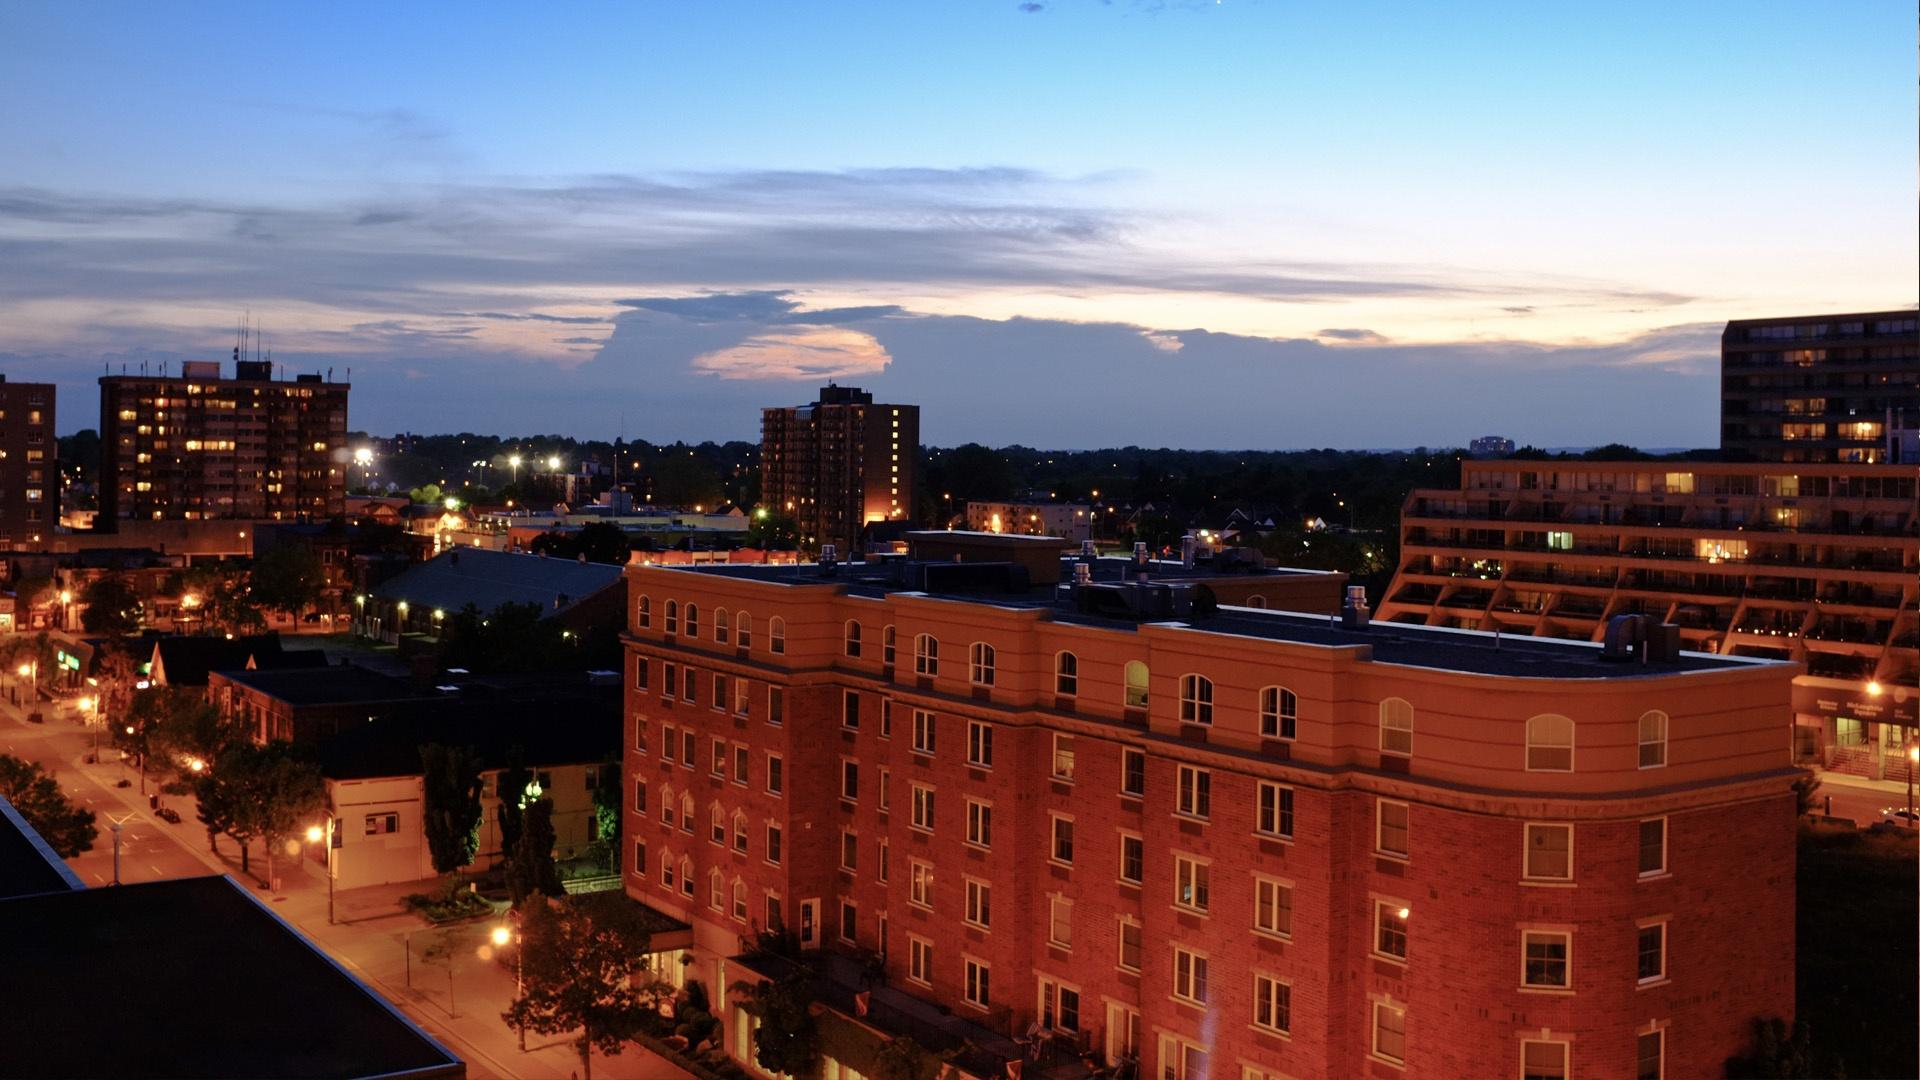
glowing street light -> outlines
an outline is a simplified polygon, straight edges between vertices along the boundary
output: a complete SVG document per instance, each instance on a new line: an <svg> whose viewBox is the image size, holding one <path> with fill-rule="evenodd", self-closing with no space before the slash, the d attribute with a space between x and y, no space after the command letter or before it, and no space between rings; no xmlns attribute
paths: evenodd
<svg viewBox="0 0 1920 1080"><path fill-rule="evenodd" d="M521 456L517 454L509 455L508 461L511 471L512 482L517 483L517 470L520 466L522 462Z"/></svg>
<svg viewBox="0 0 1920 1080"><path fill-rule="evenodd" d="M329 924L333 924L335 920L334 891L335 883L335 872L332 855L333 847L332 839L334 824L332 817L328 817L324 828L319 825L310 826L304 834L309 843L326 843L324 864L328 885L328 910Z"/></svg>
<svg viewBox="0 0 1920 1080"><path fill-rule="evenodd" d="M493 928L490 934L490 939L495 946L503 948L519 937L513 928L503 924ZM521 948L517 949L515 957L516 997L524 997L524 985L522 960L524 953L524 938L520 937ZM518 1032L520 1049L525 1052L525 1027L521 1025Z"/></svg>
<svg viewBox="0 0 1920 1080"><path fill-rule="evenodd" d="M557 455L552 455L546 460L550 471L556 473L560 471L562 466L562 459Z"/></svg>

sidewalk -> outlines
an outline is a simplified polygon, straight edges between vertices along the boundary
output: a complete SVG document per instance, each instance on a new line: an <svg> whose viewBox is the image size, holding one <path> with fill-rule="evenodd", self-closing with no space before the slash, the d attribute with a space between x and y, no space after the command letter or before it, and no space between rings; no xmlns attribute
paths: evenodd
<svg viewBox="0 0 1920 1080"><path fill-rule="evenodd" d="M1830 771L1818 766L1813 766L1812 770L1822 786L1838 788L1846 788L1864 792L1873 792L1885 794L1905 795L1909 788L1904 780L1874 780L1850 774Z"/></svg>

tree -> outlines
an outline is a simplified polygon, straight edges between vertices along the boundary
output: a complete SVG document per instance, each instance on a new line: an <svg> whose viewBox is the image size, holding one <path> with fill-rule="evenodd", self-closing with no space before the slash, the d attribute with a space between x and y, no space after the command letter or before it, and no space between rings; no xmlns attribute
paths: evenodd
<svg viewBox="0 0 1920 1080"><path fill-rule="evenodd" d="M318 552L303 544L282 543L270 548L255 558L250 575L250 598L254 603L295 617L322 599L326 584L325 568Z"/></svg>
<svg viewBox="0 0 1920 1080"><path fill-rule="evenodd" d="M672 507L716 506L721 498L722 486L720 474L711 464L691 450L669 448L652 468L653 492L655 505Z"/></svg>
<svg viewBox="0 0 1920 1080"><path fill-rule="evenodd" d="M496 776L496 792L499 801L498 816L502 858L512 860L524 820L526 788L535 777L525 764L523 747L515 745L508 749L507 764Z"/></svg>
<svg viewBox="0 0 1920 1080"><path fill-rule="evenodd" d="M1772 1080L1808 1080L1815 1078L1833 1078L1844 1080L1844 1071L1838 1062L1816 1065L1816 1055L1810 1046L1809 1027L1803 1020L1790 1027L1781 1018L1755 1018L1753 1022L1753 1051L1745 1057L1730 1058L1725 1062L1724 1075L1730 1078L1766 1078Z"/></svg>
<svg viewBox="0 0 1920 1080"><path fill-rule="evenodd" d="M444 502L442 490L437 483L429 483L409 490L408 495L410 501L415 504L440 505Z"/></svg>
<svg viewBox="0 0 1920 1080"><path fill-rule="evenodd" d="M583 555L590 562L612 565L625 565L631 553L631 545L627 536L618 526L608 522L591 522L582 526L574 535L576 556Z"/></svg>
<svg viewBox="0 0 1920 1080"><path fill-rule="evenodd" d="M192 567L183 572L179 581L182 617L198 619L199 629L206 633L239 635L257 632L265 627L265 620L251 596L245 569L234 563L216 563Z"/></svg>
<svg viewBox="0 0 1920 1080"><path fill-rule="evenodd" d="M592 1051L618 1056L627 1041L641 1030L652 999L649 990L630 979L635 957L649 950L648 935L620 909L630 904L623 895L607 893L555 900L535 899L523 908L520 957L524 990L501 1016L508 1025L548 1035L579 1031L575 1044L587 1080L592 1080Z"/></svg>
<svg viewBox="0 0 1920 1080"><path fill-rule="evenodd" d="M110 728L119 726L118 721L125 716L140 677L138 660L123 643L109 642L95 655L94 668L100 694L99 714Z"/></svg>
<svg viewBox="0 0 1920 1080"><path fill-rule="evenodd" d="M429 743L419 749L423 771L423 801L424 827L433 865L441 874L452 875L472 862L478 850L477 830L481 820L482 766L478 753L471 747L448 747Z"/></svg>
<svg viewBox="0 0 1920 1080"><path fill-rule="evenodd" d="M72 858L90 849L98 835L93 812L75 806L60 790L57 781L39 765L11 755L0 755L0 793L61 858Z"/></svg>
<svg viewBox="0 0 1920 1080"><path fill-rule="evenodd" d="M296 757L292 744L281 739L264 745L245 742L219 760L205 775L223 775L230 784L231 811L228 831L239 837L257 835L263 840L267 859L267 881L274 881L274 857L281 841L292 835L326 803L326 787L317 764ZM246 846L242 840L242 870L246 869Z"/></svg>
<svg viewBox="0 0 1920 1080"><path fill-rule="evenodd" d="M797 967L789 974L778 981L768 980L753 984L737 983L731 989L742 998L740 1008L760 1020L755 1056L756 1063L764 1070L798 1076L811 1075L819 1060L819 1030L810 1008L814 1000L810 973L805 967Z"/></svg>
<svg viewBox="0 0 1920 1080"><path fill-rule="evenodd" d="M509 858L507 870L507 883L514 908L519 908L530 896L565 896L553 857L555 833L552 823L553 802L546 798L538 798L524 804L524 820Z"/></svg>
<svg viewBox="0 0 1920 1080"><path fill-rule="evenodd" d="M598 780L592 794L596 820L593 839L590 844L597 862L617 873L620 867L623 812L620 766L617 762L606 762L599 765Z"/></svg>
<svg viewBox="0 0 1920 1080"><path fill-rule="evenodd" d="M84 607L81 617L82 626L89 633L123 636L139 632L142 619L142 604L137 592L119 575L107 575L90 582L81 592L78 599Z"/></svg>
<svg viewBox="0 0 1920 1080"><path fill-rule="evenodd" d="M772 512L769 508L761 507L756 510L747 530L747 545L756 549L786 551L798 548L799 530L796 519L789 514Z"/></svg>

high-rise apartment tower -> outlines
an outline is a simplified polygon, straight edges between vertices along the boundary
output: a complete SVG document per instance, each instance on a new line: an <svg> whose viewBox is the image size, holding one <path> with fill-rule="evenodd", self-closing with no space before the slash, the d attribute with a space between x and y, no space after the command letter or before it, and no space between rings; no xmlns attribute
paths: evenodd
<svg viewBox="0 0 1920 1080"><path fill-rule="evenodd" d="M804 546L814 548L833 543L842 553L855 551L863 526L876 522L912 520L916 507L919 406L874 403L871 392L829 384L812 405L763 409L762 500L767 509L794 517Z"/></svg>

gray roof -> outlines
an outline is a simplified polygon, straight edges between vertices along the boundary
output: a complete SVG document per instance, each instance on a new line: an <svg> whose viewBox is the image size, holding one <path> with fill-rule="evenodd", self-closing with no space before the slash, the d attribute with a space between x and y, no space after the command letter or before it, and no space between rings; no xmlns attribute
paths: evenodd
<svg viewBox="0 0 1920 1080"><path fill-rule="evenodd" d="M374 597L407 602L411 607L456 612L470 603L483 612L491 612L508 603L535 604L550 618L595 595L620 585L623 572L619 566L473 548L460 548L443 553L384 582L371 590Z"/></svg>

